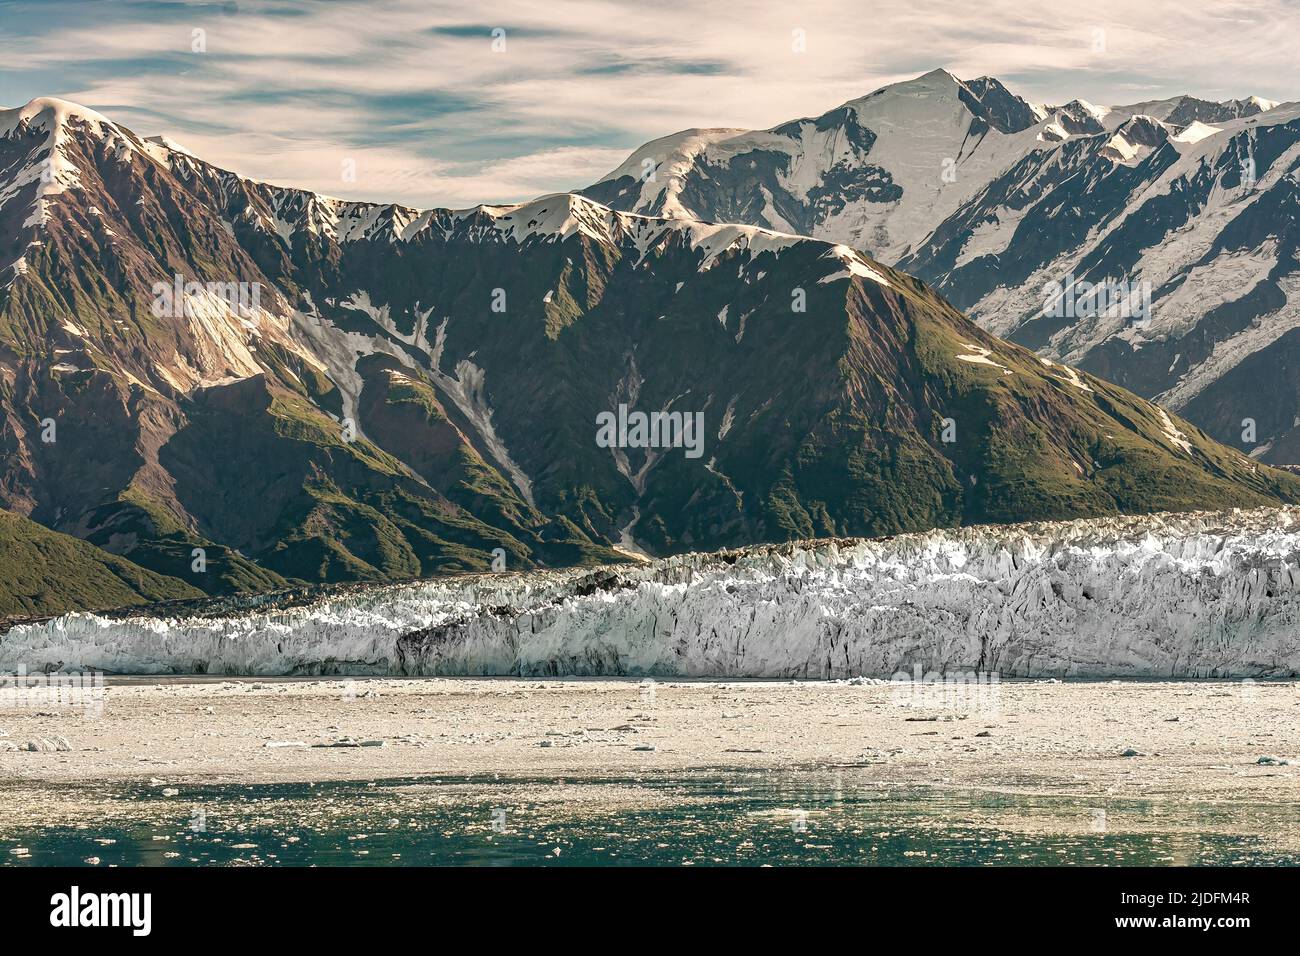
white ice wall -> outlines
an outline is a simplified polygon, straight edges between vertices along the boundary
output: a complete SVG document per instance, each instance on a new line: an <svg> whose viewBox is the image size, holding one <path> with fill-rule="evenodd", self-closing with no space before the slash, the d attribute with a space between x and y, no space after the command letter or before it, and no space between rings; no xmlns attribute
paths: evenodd
<svg viewBox="0 0 1300 956"><path fill-rule="evenodd" d="M1254 677L1300 675L1300 507L1228 513L1117 518L938 531L879 540L843 540L754 547L722 555L689 555L615 569L472 576L403 586L370 587L304 606L221 617L168 620L75 614L14 629L0 640L0 671L97 668L120 673L655 675L726 677L889 677L897 671L983 671L1012 676Z"/></svg>

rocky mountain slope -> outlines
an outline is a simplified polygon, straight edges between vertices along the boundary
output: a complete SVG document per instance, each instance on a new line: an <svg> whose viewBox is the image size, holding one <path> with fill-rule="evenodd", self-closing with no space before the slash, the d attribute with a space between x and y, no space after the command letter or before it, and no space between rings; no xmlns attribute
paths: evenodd
<svg viewBox="0 0 1300 956"><path fill-rule="evenodd" d="M988 330L1170 405L1217 438L1267 462L1294 463L1300 452L1300 382L1296 378L1297 186L1300 169L1300 107L1254 98L1215 103L1190 96L1105 108L1078 99L1057 108L1028 104L990 77L965 82L939 70L854 100L819 117L789 122L765 131L692 130L649 143L585 193L617 208L737 221L795 231L852 245L927 281ZM1148 314L1101 308L1089 285L1110 283L1150 301Z"/></svg>
<svg viewBox="0 0 1300 956"><path fill-rule="evenodd" d="M535 676L596 675L812 678L872 677L903 682L1020 677L1294 677L1300 674L1300 509L1284 508L971 528L903 535L884 541L823 540L672 557L640 566L462 577L401 586L368 586L330 597L172 618L79 615L14 628L0 645L0 668L89 667L127 673L477 675Z"/></svg>
<svg viewBox="0 0 1300 956"><path fill-rule="evenodd" d="M0 482L3 507L206 594L269 590L297 582L384 581L455 571L573 565L812 536L877 535L961 524L1300 500L1300 478L1260 466L1125 390L987 335L922 283L847 246L756 228L616 212L584 197L559 194L516 207L428 210L350 202L243 179L163 142L147 141L94 112L51 99L0 116Z"/></svg>

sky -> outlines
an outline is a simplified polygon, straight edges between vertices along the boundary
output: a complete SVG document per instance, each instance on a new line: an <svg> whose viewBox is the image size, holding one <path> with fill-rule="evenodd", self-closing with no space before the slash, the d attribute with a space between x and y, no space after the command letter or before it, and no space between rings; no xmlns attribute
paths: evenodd
<svg viewBox="0 0 1300 956"><path fill-rule="evenodd" d="M37 96L58 96L89 106L143 135L165 134L207 160L246 176L347 198L399 202L420 208L513 202L589 185L645 141L690 127L763 128L825 111L877 88L942 67L964 79L990 74L1033 103L1062 103L1077 97L1108 106L1187 93L1214 100L1256 95L1281 101L1300 101L1300 0L1071 0L836 0L703 3L698 0L489 0L453 3L436 0L214 0L0 0L0 107L18 106Z"/></svg>

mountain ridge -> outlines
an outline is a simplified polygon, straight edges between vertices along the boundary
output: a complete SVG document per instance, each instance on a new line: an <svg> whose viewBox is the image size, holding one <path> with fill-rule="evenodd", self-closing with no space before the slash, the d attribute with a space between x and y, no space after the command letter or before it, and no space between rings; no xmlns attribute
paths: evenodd
<svg viewBox="0 0 1300 956"><path fill-rule="evenodd" d="M1284 464L1300 445L1300 383L1290 362L1300 313L1293 286L1300 277L1290 193L1300 172L1300 106L1253 97L1216 103L1186 94L1127 106L1101 107L1077 99L1061 106L1036 106L997 86L1019 109L1019 120L992 129L971 106L970 84L939 70L844 103L813 120L798 120L765 130L691 136L687 148L678 134L649 142L584 192L622 209L672 207L678 214L772 225L856 246L925 280L992 332L1029 346L1054 361L1073 363L1186 412L1217 438L1265 461ZM1072 279L1149 286L1154 315L1140 326L1045 316L1044 286ZM1232 387L1232 369L1256 354L1253 381L1282 381L1283 407L1274 415L1264 389Z"/></svg>
<svg viewBox="0 0 1300 956"><path fill-rule="evenodd" d="M458 211L353 203L248 180L72 107L48 103L0 132L0 245L25 263L0 289L0 499L6 508L208 594L271 590L303 583L398 580L450 572L590 564L809 535L880 534L957 524L1300 499L1300 479L1263 468L1120 389L985 334L923 284L846 245L757 227L625 213L573 193ZM698 458L673 445L600 445L597 416L624 406L661 415L701 415L706 428Z"/></svg>

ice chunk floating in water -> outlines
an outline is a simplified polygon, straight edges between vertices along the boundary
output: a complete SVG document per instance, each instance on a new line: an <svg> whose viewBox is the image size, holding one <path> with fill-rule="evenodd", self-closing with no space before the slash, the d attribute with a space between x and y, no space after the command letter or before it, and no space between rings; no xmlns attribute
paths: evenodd
<svg viewBox="0 0 1300 956"><path fill-rule="evenodd" d="M1003 676L1152 677L1291 677L1300 675L1300 507L1244 511L1109 518L925 532L880 540L840 539L757 546L714 554L689 554L634 566L457 577L400 585L362 587L304 602L260 600L255 609L212 611L185 617L72 615L14 628L0 640L0 671L97 668L120 673L479 675L630 675L833 678L863 675L887 678L899 671L983 671Z"/></svg>

